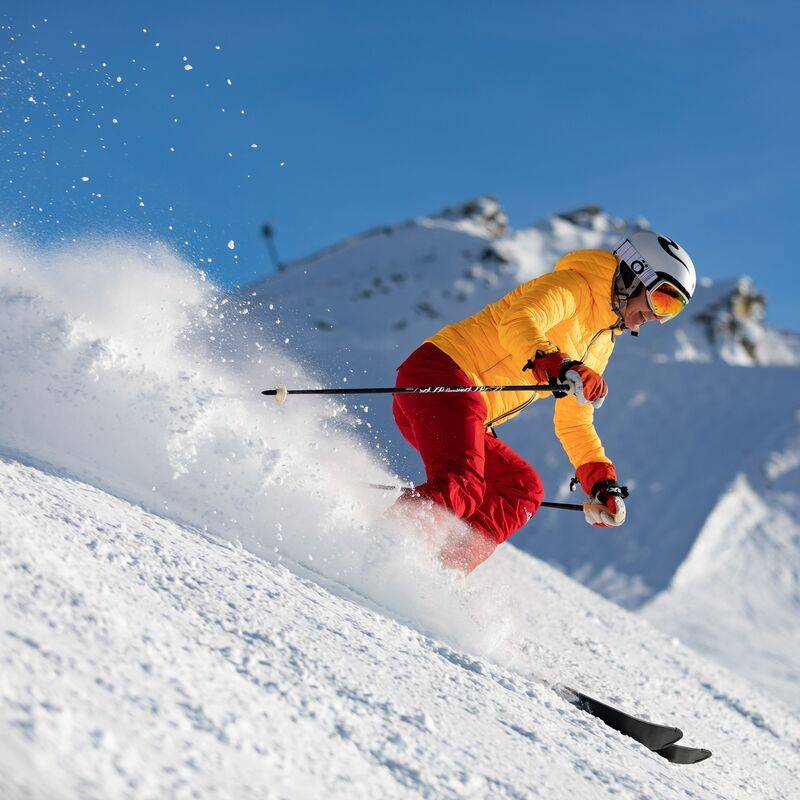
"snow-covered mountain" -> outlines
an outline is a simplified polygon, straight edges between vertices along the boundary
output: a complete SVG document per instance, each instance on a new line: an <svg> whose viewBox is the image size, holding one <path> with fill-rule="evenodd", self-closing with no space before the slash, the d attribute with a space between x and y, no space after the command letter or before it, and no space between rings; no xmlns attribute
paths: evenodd
<svg viewBox="0 0 800 800"><path fill-rule="evenodd" d="M314 338L313 345L329 350L361 347L403 353L440 326L469 315L510 287L549 271L557 259L573 249L614 247L627 233L650 226L644 219L628 221L612 217L595 207L552 216L528 228L512 231L502 209L494 198L483 197L442 213L368 231L302 260L290 263L247 288L243 294L279 305L306 338L312 329L328 334ZM706 362L716 358L735 365L800 365L800 334L773 330L764 323L765 299L747 277L716 284L701 275L691 310L662 330L654 340L663 351L650 347L651 354L683 362Z"/></svg>
<svg viewBox="0 0 800 800"><path fill-rule="evenodd" d="M568 513L542 511L513 541L515 545L548 561L619 603L638 608L672 586L673 612L662 620L683 619L678 611L711 621L719 584L711 572L694 582L707 592L707 604L696 590L691 599L672 584L720 511L734 487L746 484L766 507L780 509L800 498L800 449L797 438L800 390L800 335L770 328L764 320L765 300L749 277L716 283L701 277L691 308L669 325L644 327L640 337L621 336L607 372L611 395L595 419L607 450L631 490L628 523L618 530L596 533ZM264 333L274 341L286 341L323 384L391 385L395 368L415 346L446 323L466 317L521 282L550 270L558 257L571 250L588 247L612 248L631 230L648 225L644 220L623 221L594 208L556 215L523 230L511 231L498 202L484 197L444 213L370 231L264 278L243 292L243 300L263 321ZM542 401L498 432L540 470L550 499L566 500L570 466L552 432L549 401ZM725 535L705 547L707 568L716 562L715 546L739 548L737 558L765 577L782 568L773 559L800 566L796 514L783 514L786 547L778 550L759 540L767 535L762 527L747 532L741 515L725 515ZM760 588L731 582L732 606L748 602L746 592L764 592L790 627L758 648L749 663L754 678L773 661L798 664L797 582L781 581ZM372 398L350 405L355 423L384 448L388 464L405 478L420 479L420 460L394 430L389 402ZM796 695L796 668L784 670L784 694ZM705 640L699 635L693 643L703 650ZM741 630L748 630L750 616L744 615ZM732 652L728 663L743 665ZM708 645L719 656L724 648Z"/></svg>
<svg viewBox="0 0 800 800"><path fill-rule="evenodd" d="M400 520L384 518L391 497L364 486L363 478L391 481L391 474L359 436L372 415L313 398L280 406L258 394L265 381L306 384L314 378L292 358L290 317L262 319L164 248L109 242L44 252L5 240L0 245L0 627L0 796L4 798L259 797L538 797L791 798L800 779L799 711L528 554L504 547L468 579L446 573ZM675 767L567 704L541 681L564 681L645 716L683 726L688 743L709 746L715 758L693 768ZM777 492L791 493L793 442L774 443L765 476ZM699 541L708 541L677 588L694 588L720 538L711 519ZM774 537L755 514L748 525Z"/></svg>

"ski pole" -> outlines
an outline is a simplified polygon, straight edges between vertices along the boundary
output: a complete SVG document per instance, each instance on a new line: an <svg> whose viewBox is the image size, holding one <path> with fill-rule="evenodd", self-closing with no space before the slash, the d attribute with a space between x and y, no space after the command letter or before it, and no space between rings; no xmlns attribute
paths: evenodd
<svg viewBox="0 0 800 800"><path fill-rule="evenodd" d="M584 510L582 504L563 503L543 501L541 504L542 507L565 510L582 512Z"/></svg>
<svg viewBox="0 0 800 800"><path fill-rule="evenodd" d="M540 507L574 511L583 511L583 506L578 504L543 501ZM400 485L381 484L375 483L369 483L368 485L372 488L379 489L385 491L395 491L413 487L408 487Z"/></svg>
<svg viewBox="0 0 800 800"><path fill-rule="evenodd" d="M275 389L262 390L261 395L274 396L278 403L283 403L290 394L306 395L357 394L365 394L462 393L520 391L534 392L541 391L552 391L571 392L571 387L563 384L543 385L511 385L489 386L434 386L412 387L379 387L357 388L346 387L334 388L300 389L288 389L285 385L279 384Z"/></svg>

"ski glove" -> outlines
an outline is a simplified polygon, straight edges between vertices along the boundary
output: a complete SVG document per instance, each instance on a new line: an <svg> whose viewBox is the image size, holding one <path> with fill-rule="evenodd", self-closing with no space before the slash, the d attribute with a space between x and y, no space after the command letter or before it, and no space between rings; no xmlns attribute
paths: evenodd
<svg viewBox="0 0 800 800"><path fill-rule="evenodd" d="M617 527L623 524L626 518L626 508L624 500L628 495L627 487L621 486L616 482L616 471L613 464L606 462L590 462L580 466L576 472L576 477L592 501L583 504L585 518L588 523L597 527Z"/></svg>
<svg viewBox="0 0 800 800"><path fill-rule="evenodd" d="M571 360L562 352L547 353L538 350L535 358L528 361L523 370L532 369L537 382L541 384L566 384L571 388L566 392L552 392L557 399L574 393L579 403L592 405L596 408L600 408L608 392L607 383L597 372L579 361Z"/></svg>
<svg viewBox="0 0 800 800"><path fill-rule="evenodd" d="M546 353L540 350L536 352L535 357L527 362L523 367L523 371L532 370L537 384L548 384L552 385L562 383L561 376L563 366L570 360L563 353L559 352ZM567 397L567 392L554 390L553 395L557 398Z"/></svg>
<svg viewBox="0 0 800 800"><path fill-rule="evenodd" d="M565 364L563 381L571 387L570 394L575 394L579 404L590 404L595 408L600 409L608 393L608 387L601 375L581 362L573 361Z"/></svg>

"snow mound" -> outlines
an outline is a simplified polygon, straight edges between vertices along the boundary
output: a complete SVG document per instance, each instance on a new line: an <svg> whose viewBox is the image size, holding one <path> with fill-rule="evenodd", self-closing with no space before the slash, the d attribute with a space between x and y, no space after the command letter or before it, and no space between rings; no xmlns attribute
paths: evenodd
<svg viewBox="0 0 800 800"><path fill-rule="evenodd" d="M796 497L786 493L755 491L744 475L739 475L723 495L703 526L688 556L677 571L670 587L643 608L643 614L662 629L673 633L702 653L713 657L754 681L766 686L787 702L796 705L800 673L800 563L800 525L797 521L800 507Z"/></svg>

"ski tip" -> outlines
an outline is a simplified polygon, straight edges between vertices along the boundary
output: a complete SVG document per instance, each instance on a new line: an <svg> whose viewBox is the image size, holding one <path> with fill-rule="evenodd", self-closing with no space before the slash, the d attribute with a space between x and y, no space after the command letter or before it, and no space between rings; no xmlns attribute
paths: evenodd
<svg viewBox="0 0 800 800"><path fill-rule="evenodd" d="M686 765L699 763L711 757L713 753L709 750L704 748L696 748L673 744L664 748L654 751L659 755L672 763Z"/></svg>

